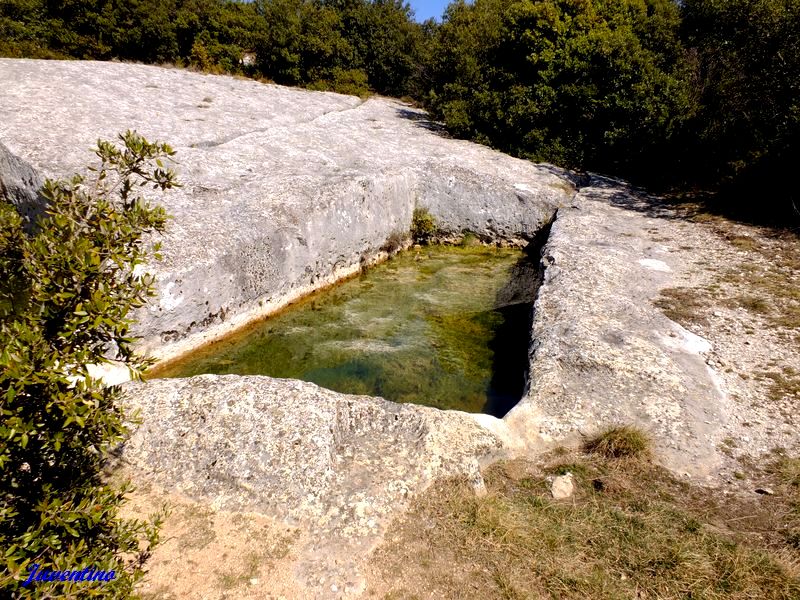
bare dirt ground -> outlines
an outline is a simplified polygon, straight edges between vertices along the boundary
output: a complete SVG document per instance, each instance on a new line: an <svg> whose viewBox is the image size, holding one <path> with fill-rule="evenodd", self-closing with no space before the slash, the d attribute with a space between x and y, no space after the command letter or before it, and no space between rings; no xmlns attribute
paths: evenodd
<svg viewBox="0 0 800 600"><path fill-rule="evenodd" d="M298 529L256 513L222 511L179 495L158 490L155 486L140 486L133 494L128 508L133 516L140 518L150 515L155 507L166 507L168 513L160 532L160 542L147 565L148 574L138 588L143 600L219 599L268 600L302 598L306 596L293 579L294 551L301 533Z"/></svg>

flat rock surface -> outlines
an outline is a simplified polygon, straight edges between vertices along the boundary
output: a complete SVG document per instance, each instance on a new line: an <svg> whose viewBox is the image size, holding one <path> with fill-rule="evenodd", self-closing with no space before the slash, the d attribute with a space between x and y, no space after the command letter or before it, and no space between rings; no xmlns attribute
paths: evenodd
<svg viewBox="0 0 800 600"><path fill-rule="evenodd" d="M667 318L652 302L661 288L668 286L677 268L675 258L649 240L648 227L658 227L658 220L632 209L639 198L616 182L595 178L574 200L571 206L560 210L543 253L544 279L535 307L529 395L513 410L508 420L528 433L531 420L538 422L536 434L545 441L595 434L600 426L636 422L644 425L657 441L662 459L671 467L696 475L709 475L718 465L717 446L721 426L727 418L726 399L712 370L705 363L703 355L710 350L710 344Z"/></svg>
<svg viewBox="0 0 800 600"><path fill-rule="evenodd" d="M375 259L391 233L408 231L415 206L428 208L445 234L456 236L468 230L488 240L525 243L551 218L555 209L575 193L559 170L516 159L482 146L441 136L422 112L398 101L376 97L368 99L261 84L252 80L150 66L88 61L0 60L0 141L47 176L62 177L84 169L95 160L91 150L99 139L114 139L118 133L133 128L150 140L166 141L177 150L175 168L184 187L165 195L166 208L173 217L163 243L164 261L151 266L158 279L158 298L138 315L143 349L161 358L176 355L360 268L361 264Z"/></svg>
<svg viewBox="0 0 800 600"><path fill-rule="evenodd" d="M379 398L339 394L305 382L272 378L205 375L183 380L158 380L143 384L126 384L128 408L139 410L143 422L124 447L124 463L147 481L204 501L214 509L248 511L277 518L304 531L306 542L298 551L297 578L311 589L348 588L354 593L360 590L359 562L379 540L394 514L436 478L458 476L470 478L477 490L483 486L479 463L501 450L500 440L482 427L468 414L389 402Z"/></svg>
<svg viewBox="0 0 800 600"><path fill-rule="evenodd" d="M529 389L524 399L504 418L515 440L523 439L526 448L542 448L569 440L579 442L608 425L636 423L654 438L658 461L698 483L739 485L743 463L758 464L775 448L793 452L798 448L797 406L800 401L800 296L800 243L790 235L781 241L779 234L711 217L696 223L686 211L635 191L619 181L592 176L569 205L559 210L542 254L543 279L534 308Z"/></svg>

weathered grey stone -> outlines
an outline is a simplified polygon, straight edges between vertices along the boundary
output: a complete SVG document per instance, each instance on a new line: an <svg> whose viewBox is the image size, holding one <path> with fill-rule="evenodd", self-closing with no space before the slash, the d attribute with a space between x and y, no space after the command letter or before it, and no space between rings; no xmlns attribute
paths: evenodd
<svg viewBox="0 0 800 600"><path fill-rule="evenodd" d="M252 376L248 377L204 375L192 378L126 384L128 404L142 413L143 424L125 445L126 461L152 473L153 480L166 483L192 495L210 498L220 507L252 508L268 513L279 512L291 518L322 517L352 501L352 495L370 494L368 487L395 489L398 499L438 474L462 474L479 477L477 458L500 446L496 438L465 413L390 402L378 398L340 394L307 382ZM370 511L379 513L383 509L373 502ZM373 500L380 503L387 499L378 497Z"/></svg>
<svg viewBox="0 0 800 600"><path fill-rule="evenodd" d="M158 297L138 314L142 349L158 357L173 356L278 308L289 301L358 270L364 263L381 257L381 248L394 231L408 231L414 207L428 207L447 237L470 231L484 239L505 243L525 243L575 194L571 183L555 169L518 160L481 146L444 137L431 130L422 112L394 100L376 97L365 101L353 97L266 85L253 81L150 66L108 63L15 60L1 59L0 80L16 82L0 89L0 137L12 150L52 177L84 170L94 159L90 149L99 138L108 139L131 127L150 139L168 141L177 151L175 167L185 187L167 194L165 205L174 218L163 242L164 261L151 267L157 278Z"/></svg>
<svg viewBox="0 0 800 600"><path fill-rule="evenodd" d="M169 489L176 489L219 508L253 510L303 525L310 540L300 561L301 579L315 582L357 577L359 561L378 540L395 513L438 476L465 476L481 487L480 462L500 450L500 441L465 413L392 403L379 398L339 394L305 382L258 377L204 375L188 379L152 381L146 384L128 383L125 388L128 408L141 410L142 424L124 446L124 460L139 473Z"/></svg>
<svg viewBox="0 0 800 600"><path fill-rule="evenodd" d="M643 427L655 438L659 460L677 472L686 472L701 479L715 474L722 457L717 449L732 401L721 391L717 377L703 357L712 348L708 342L667 318L653 303L660 290L673 284L678 259L652 242L648 231L661 225L652 205L621 182L595 176L579 193L570 206L559 209L542 254L543 278L534 307L528 392L504 419L510 441L526 448L543 448L557 441L593 434L606 425L634 423Z"/></svg>
<svg viewBox="0 0 800 600"><path fill-rule="evenodd" d="M0 142L0 197L5 199L15 206L25 220L28 230L43 210L45 203L39 192L43 182L38 172L30 165L9 151L7 147Z"/></svg>
<svg viewBox="0 0 800 600"><path fill-rule="evenodd" d="M566 474L555 477L551 483L551 494L554 499L563 499L571 497L574 492L574 481L571 473L566 473Z"/></svg>

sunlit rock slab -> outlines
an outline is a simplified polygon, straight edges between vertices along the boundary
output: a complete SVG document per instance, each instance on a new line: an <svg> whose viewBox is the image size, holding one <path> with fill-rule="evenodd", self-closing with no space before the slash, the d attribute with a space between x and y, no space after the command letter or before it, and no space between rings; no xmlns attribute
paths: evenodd
<svg viewBox="0 0 800 600"><path fill-rule="evenodd" d="M477 491L484 489L479 466L501 451L501 441L465 413L389 402L380 398L340 394L302 381L255 376L248 377L204 375L186 379L168 379L125 384L127 409L140 411L141 425L124 445L123 462L141 479L203 501L217 509L251 511L276 517L302 529L306 541L298 556L298 582L323 593L332 583L359 582L361 561L381 539L392 518L433 481L441 477L466 477Z"/></svg>
<svg viewBox="0 0 800 600"><path fill-rule="evenodd" d="M655 303L662 289L676 285L676 274L687 268L685 256L657 241L660 235L679 235L672 212L659 209L659 202L630 189L624 182L593 176L569 205L559 210L542 253L543 280L534 306L528 392L504 420L515 440L528 448L542 447L570 440L578 442L608 426L634 424L644 429L655 441L658 460L676 472L703 481L713 482L723 462L718 448L725 430L732 401L719 386L719 377L705 362L712 344L669 319Z"/></svg>
<svg viewBox="0 0 800 600"><path fill-rule="evenodd" d="M519 160L479 145L447 138L435 131L422 112L397 101L378 97L368 99L268 85L249 80L150 66L103 62L0 59L0 141L46 176L59 177L83 170L95 159L91 151L98 138L111 139L126 129L135 129L149 139L169 142L177 151L175 166L184 187L169 193L163 201L172 217L163 244L164 261L151 266L158 279L158 297L138 315L143 349L160 358L175 355L272 311L289 301L359 269L362 263L375 259L390 233L408 231L415 206L428 207L445 233L455 236L468 230L488 240L525 243L575 191L558 169Z"/></svg>

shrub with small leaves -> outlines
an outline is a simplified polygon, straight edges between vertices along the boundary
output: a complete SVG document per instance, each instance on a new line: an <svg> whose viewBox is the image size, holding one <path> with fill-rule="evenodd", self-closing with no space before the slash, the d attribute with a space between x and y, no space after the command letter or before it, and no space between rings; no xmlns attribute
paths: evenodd
<svg viewBox="0 0 800 600"><path fill-rule="evenodd" d="M130 486L110 484L101 472L109 452L127 434L117 386L108 387L89 375L89 366L114 361L128 367L136 379L148 363L133 353L129 314L152 294L152 277L138 267L159 252L149 241L151 234L163 231L167 217L163 208L151 205L140 193L146 185L160 192L178 185L174 172L162 165L175 152L165 143L151 143L130 130L119 136L121 146L99 140L96 152L101 164L87 178L77 175L66 181L47 180L41 192L47 203L46 212L36 223L27 225L10 202L0 197L0 565L0 596L15 598L88 597L128 598L157 537L159 517L144 521L121 518L119 511ZM24 583L34 563L51 570L100 569L115 572L115 578L107 583L58 581Z"/></svg>
<svg viewBox="0 0 800 600"><path fill-rule="evenodd" d="M418 207L414 209L412 218L411 233L412 238L415 242L428 244L436 233L436 224L434 218L427 209Z"/></svg>

